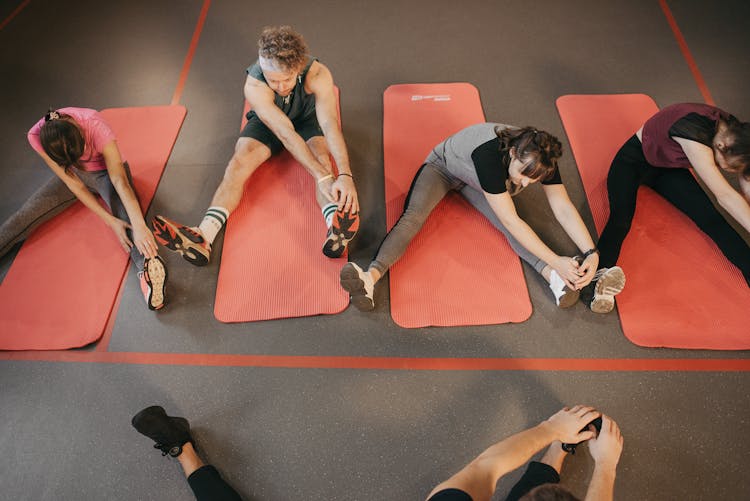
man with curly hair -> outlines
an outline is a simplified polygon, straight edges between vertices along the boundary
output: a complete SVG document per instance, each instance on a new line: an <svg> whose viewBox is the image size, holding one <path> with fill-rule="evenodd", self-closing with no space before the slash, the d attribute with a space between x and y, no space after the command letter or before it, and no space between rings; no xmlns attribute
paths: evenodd
<svg viewBox="0 0 750 501"><path fill-rule="evenodd" d="M344 139L338 123L336 98L332 76L327 67L309 55L307 46L301 35L288 26L265 27L258 42L259 52L258 60L248 68L244 94L252 109L247 115L247 123L240 135L222 181L215 193L211 204L198 227L188 227L157 215L153 222L156 238L162 245L181 254L189 262L200 267L208 263L212 243L231 213L240 203L245 183L262 163L284 148L316 179L316 196L328 229L322 252L330 258L340 257L359 227L359 205ZM338 173L334 172L329 155L333 155Z"/></svg>

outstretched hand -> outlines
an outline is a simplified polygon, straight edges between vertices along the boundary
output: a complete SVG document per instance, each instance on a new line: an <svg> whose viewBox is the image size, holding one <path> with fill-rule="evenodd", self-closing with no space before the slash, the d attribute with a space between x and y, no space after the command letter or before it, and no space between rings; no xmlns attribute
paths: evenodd
<svg viewBox="0 0 750 501"><path fill-rule="evenodd" d="M129 252L133 245L127 234L127 230L131 229L131 225L127 222L113 216L110 221L109 225L113 232L114 232L125 252Z"/></svg>
<svg viewBox="0 0 750 501"><path fill-rule="evenodd" d="M599 256L598 252L593 252L586 257L586 259L579 265L578 272L580 276L575 283L576 289L580 289L591 283L598 268L599 260Z"/></svg>
<svg viewBox="0 0 750 501"><path fill-rule="evenodd" d="M331 190L334 200L338 205L338 210L342 210L346 213L358 213L359 211L358 198L355 186L352 178L347 175L339 175L332 185Z"/></svg>
<svg viewBox="0 0 750 501"><path fill-rule="evenodd" d="M580 405L577 405L572 408L566 407L547 419L546 423L552 427L556 439L564 443L577 443L588 440L595 436L595 432L590 430L580 431L585 429L590 422L602 414L592 407Z"/></svg>
<svg viewBox="0 0 750 501"><path fill-rule="evenodd" d="M145 257L150 259L155 257L157 254L158 248L153 234L145 224L137 225L132 231L134 244L141 254Z"/></svg>
<svg viewBox="0 0 750 501"><path fill-rule="evenodd" d="M624 439L616 422L606 415L602 415L602 425L598 437L591 439L588 444L589 451L597 466L614 469L617 465L623 448Z"/></svg>
<svg viewBox="0 0 750 501"><path fill-rule="evenodd" d="M570 289L577 289L576 283L581 279L581 273L578 262L573 257L559 256L552 266L552 267Z"/></svg>

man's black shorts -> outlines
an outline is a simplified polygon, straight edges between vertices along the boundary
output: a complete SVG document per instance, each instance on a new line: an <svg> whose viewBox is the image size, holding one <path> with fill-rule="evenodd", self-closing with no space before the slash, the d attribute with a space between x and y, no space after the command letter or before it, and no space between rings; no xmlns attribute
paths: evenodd
<svg viewBox="0 0 750 501"><path fill-rule="evenodd" d="M240 137L247 137L255 139L268 146L273 154L278 153L283 148L283 144L275 135L258 117L252 110L247 115L247 123L240 133ZM315 113L311 113L305 117L292 122L297 133L306 141L313 137L325 135L320 127Z"/></svg>

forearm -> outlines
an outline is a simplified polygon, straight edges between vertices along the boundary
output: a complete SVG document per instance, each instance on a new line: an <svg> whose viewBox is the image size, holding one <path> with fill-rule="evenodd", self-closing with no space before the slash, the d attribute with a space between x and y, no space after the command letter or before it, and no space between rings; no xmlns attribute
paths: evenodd
<svg viewBox="0 0 750 501"><path fill-rule="evenodd" d="M582 253L594 248L595 246L590 234L578 212L572 205L569 209L562 210L559 214L555 214L556 218L566 233L576 245Z"/></svg>
<svg viewBox="0 0 750 501"><path fill-rule="evenodd" d="M543 422L538 425L509 437L487 449L474 460L475 466L485 469L492 478L494 484L503 475L523 465L536 453L550 444L557 438L548 423Z"/></svg>
<svg viewBox="0 0 750 501"><path fill-rule="evenodd" d="M132 186L126 177L112 179L113 185L125 208L128 215L129 221L132 226L140 226L147 227L143 215L141 208Z"/></svg>
<svg viewBox="0 0 750 501"><path fill-rule="evenodd" d="M525 221L519 218L513 219L515 220L503 222L504 226L523 247L547 264L552 265L559 256L548 247L538 236Z"/></svg>
<svg viewBox="0 0 750 501"><path fill-rule="evenodd" d="M718 198L719 203L746 231L750 233L750 205L744 197L733 190L732 192L724 196Z"/></svg>
<svg viewBox="0 0 750 501"><path fill-rule="evenodd" d="M341 130L338 128L338 124L333 124L320 127L323 129L327 144L335 162L339 174L343 173L351 175L351 171L347 149Z"/></svg>
<svg viewBox="0 0 750 501"><path fill-rule="evenodd" d="M77 177L73 179L62 179L66 185L81 203L94 213L108 225L109 225L113 217L110 213L105 210L96 198L80 180Z"/></svg>
<svg viewBox="0 0 750 501"><path fill-rule="evenodd" d="M324 167L315 157L305 142L294 130L277 135L284 146L297 161L317 180L329 174Z"/></svg>
<svg viewBox="0 0 750 501"><path fill-rule="evenodd" d="M614 496L614 486L616 473L614 467L610 468L596 465L586 494L585 501L612 501Z"/></svg>

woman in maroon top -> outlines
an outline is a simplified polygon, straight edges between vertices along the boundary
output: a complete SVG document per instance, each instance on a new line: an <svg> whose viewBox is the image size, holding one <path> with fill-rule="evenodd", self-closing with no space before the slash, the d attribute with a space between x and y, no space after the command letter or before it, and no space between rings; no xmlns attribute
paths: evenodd
<svg viewBox="0 0 750 501"><path fill-rule="evenodd" d="M642 184L649 186L693 220L699 228L713 240L729 260L739 268L750 286L750 247L717 210L689 170L691 167L717 201L746 231L750 232L750 123L741 122L731 115L713 106L702 104L681 103L669 106L656 113L627 141L614 158L607 179L610 215L599 241L600 267L611 267L617 262L622 244L630 228L635 209L638 186ZM738 174L741 194L737 192L722 175L721 170ZM592 297L591 288L582 292L582 299Z"/></svg>

